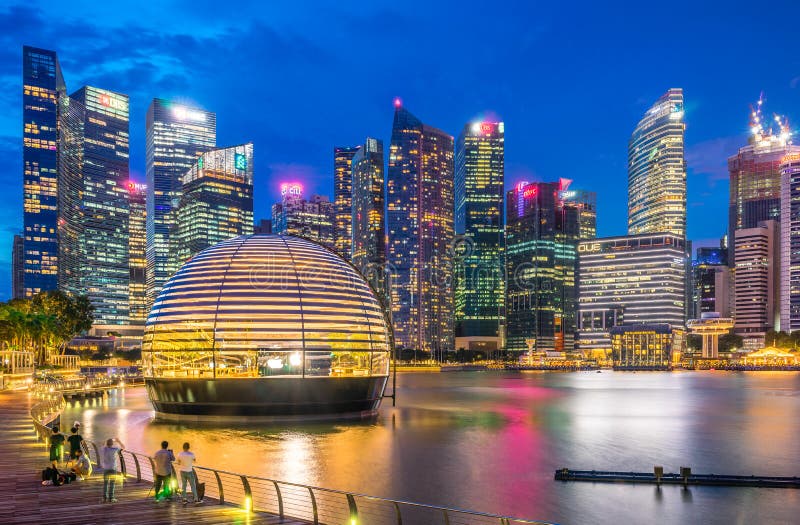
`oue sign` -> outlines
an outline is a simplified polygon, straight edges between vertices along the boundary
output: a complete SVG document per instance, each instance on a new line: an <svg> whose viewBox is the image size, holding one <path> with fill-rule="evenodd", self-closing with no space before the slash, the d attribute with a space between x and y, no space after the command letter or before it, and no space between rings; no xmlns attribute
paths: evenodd
<svg viewBox="0 0 800 525"><path fill-rule="evenodd" d="M588 244L578 244L578 253L593 253L601 251L601 243L590 243L592 244L586 243Z"/></svg>

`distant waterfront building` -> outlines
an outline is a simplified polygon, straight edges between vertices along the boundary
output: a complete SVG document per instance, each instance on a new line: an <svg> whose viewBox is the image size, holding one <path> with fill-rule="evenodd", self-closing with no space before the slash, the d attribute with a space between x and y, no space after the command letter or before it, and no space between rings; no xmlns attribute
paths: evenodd
<svg viewBox="0 0 800 525"><path fill-rule="evenodd" d="M610 329L613 362L614 368L625 369L666 369L670 367L673 359L673 350L676 340L672 326L664 323L649 323L615 326Z"/></svg>
<svg viewBox="0 0 800 525"><path fill-rule="evenodd" d="M686 280L687 252L685 238L676 235L663 233L604 238L579 242L578 247L578 314L579 348L585 352L610 349L609 333L612 327L619 324L668 324L675 330L682 330L685 324L686 306Z"/></svg>
<svg viewBox="0 0 800 525"><path fill-rule="evenodd" d="M67 94L56 52L32 47L24 46L22 70L23 74L22 111L23 123L23 186L24 258L23 278L24 296L29 297L41 291L53 290L58 287L58 140L59 100Z"/></svg>
<svg viewBox="0 0 800 525"><path fill-rule="evenodd" d="M453 264L452 243L454 238L453 151L453 137L440 130L424 124L396 99L387 176L387 197L388 261L394 273L391 284L392 319L398 347L430 351L436 356L454 350L453 325Z"/></svg>
<svg viewBox="0 0 800 525"><path fill-rule="evenodd" d="M129 283L129 320L131 325L144 327L149 311L146 294L146 185L130 181L127 186L129 201L129 227L128 258L130 274Z"/></svg>
<svg viewBox="0 0 800 525"><path fill-rule="evenodd" d="M24 298L24 287L23 283L24 273L24 235L20 234L18 235L14 235L12 249L12 299L19 299Z"/></svg>
<svg viewBox="0 0 800 525"><path fill-rule="evenodd" d="M182 178L195 162L200 154L216 146L216 117L214 113L191 107L167 100L155 98L148 109L146 117L146 151L147 203L147 289L148 303L152 304L165 281L177 269L170 266L170 231L174 228L175 220L172 206L179 201L182 188Z"/></svg>
<svg viewBox="0 0 800 525"><path fill-rule="evenodd" d="M249 143L230 147L210 150L201 154L184 176L180 199L175 211L175 225L170 234L172 266L179 267L197 253L222 241L253 233L253 143Z"/></svg>
<svg viewBox="0 0 800 525"><path fill-rule="evenodd" d="M281 188L281 202L272 205L272 224L273 232L277 234L298 236L315 241L335 251L335 209L328 197L314 194L307 200L303 198L303 190L302 185L295 183L282 183Z"/></svg>
<svg viewBox="0 0 800 525"><path fill-rule="evenodd" d="M556 352L573 352L576 325L576 278L577 248L582 232L595 231L594 215L582 213L583 207L562 197L573 197L567 191L571 181L564 179L553 183L520 183L506 195L506 272L507 278L505 308L507 329L506 348L511 351ZM595 197L585 194L586 200L593 201Z"/></svg>
<svg viewBox="0 0 800 525"><path fill-rule="evenodd" d="M749 144L739 149L738 153L728 159L730 197L729 202L729 260L733 261L733 252L736 230L755 228L761 221L772 220L781 223L781 164L786 156L800 153L800 146L795 146L790 143L791 134L784 118L778 117L777 129L773 129L771 118L762 116L763 100L759 100L751 115Z"/></svg>
<svg viewBox="0 0 800 525"><path fill-rule="evenodd" d="M780 269L780 327L782 331L792 332L800 329L800 152L785 155L780 167L781 175Z"/></svg>
<svg viewBox="0 0 800 525"><path fill-rule="evenodd" d="M455 157L455 233L464 237L462 253L456 253L455 322L455 348L497 351L504 347L504 226L503 222L504 200L504 122L477 121L466 125L457 139Z"/></svg>
<svg viewBox="0 0 800 525"><path fill-rule="evenodd" d="M254 227L253 234L272 234L272 223L271 219L261 219Z"/></svg>
<svg viewBox="0 0 800 525"><path fill-rule="evenodd" d="M386 267L384 186L384 158L382 141L368 137L352 158L352 255L351 262L366 277L384 306L387 307L389 303Z"/></svg>
<svg viewBox="0 0 800 525"><path fill-rule="evenodd" d="M353 147L334 147L334 203L336 219L335 220L336 252L349 261L352 254L352 195L353 187L352 160L360 146Z"/></svg>
<svg viewBox="0 0 800 525"><path fill-rule="evenodd" d="M628 231L630 235L657 233L669 233L685 238L686 228L686 164L684 156L684 105L682 89L669 89L646 113L635 129L630 139L628 154Z"/></svg>
<svg viewBox="0 0 800 525"><path fill-rule="evenodd" d="M778 299L780 295L780 272L778 224L775 220L760 221L756 227L736 230L734 241L734 255L735 269L734 280L735 292L734 315L735 321L734 332L744 338L744 346L754 351L764 346L766 330L779 329L779 316Z"/></svg>
<svg viewBox="0 0 800 525"><path fill-rule="evenodd" d="M731 316L731 283L732 275L727 263L727 248L722 246L718 248L702 247L697 249L697 255L692 265L692 306L689 318L699 319L703 313L718 312L724 319Z"/></svg>

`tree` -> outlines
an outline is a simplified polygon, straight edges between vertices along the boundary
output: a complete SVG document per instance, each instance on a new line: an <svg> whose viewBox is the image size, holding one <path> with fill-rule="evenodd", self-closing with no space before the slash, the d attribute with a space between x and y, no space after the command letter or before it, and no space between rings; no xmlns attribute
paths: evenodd
<svg viewBox="0 0 800 525"><path fill-rule="evenodd" d="M697 334L687 334L687 347L693 350L698 351L702 349L702 337Z"/></svg>
<svg viewBox="0 0 800 525"><path fill-rule="evenodd" d="M734 334L726 334L719 337L718 348L720 352L727 352L733 349L737 348L741 348L743 344L743 339L741 336Z"/></svg>

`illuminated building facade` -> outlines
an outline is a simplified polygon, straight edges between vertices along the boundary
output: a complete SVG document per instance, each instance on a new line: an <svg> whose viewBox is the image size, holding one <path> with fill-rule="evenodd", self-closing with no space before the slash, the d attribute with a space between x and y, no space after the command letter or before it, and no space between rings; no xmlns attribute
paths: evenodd
<svg viewBox="0 0 800 525"><path fill-rule="evenodd" d="M258 234L268 234L272 233L272 223L271 219L261 219L254 227L253 233Z"/></svg>
<svg viewBox="0 0 800 525"><path fill-rule="evenodd" d="M594 231L594 215L581 215L582 207L569 200L563 200L571 181L562 178L560 182L544 183L520 183L506 195L506 250L505 255L507 280L505 306L507 330L506 348L511 351L554 352L573 352L576 321L576 279L577 245L581 238L581 231ZM590 220L591 224L580 225L582 219Z"/></svg>
<svg viewBox="0 0 800 525"><path fill-rule="evenodd" d="M729 202L729 259L733 261L733 249L735 245L736 230L755 228L760 222L770 220L781 222L781 196L782 188L781 165L787 155L800 155L800 147L790 144L791 134L788 123L784 117L776 117L775 127L770 118L762 116L763 100L761 98L751 112L749 143L728 159L730 197Z"/></svg>
<svg viewBox="0 0 800 525"><path fill-rule="evenodd" d="M612 327L619 324L669 324L674 331L684 329L685 318L687 250L685 238L672 234L646 234L642 235L613 237L579 242L578 247L578 314L579 350L586 352L611 349L609 335Z"/></svg>
<svg viewBox="0 0 800 525"><path fill-rule="evenodd" d="M610 329L613 361L615 369L670 369L672 360L673 348L676 339L671 325L662 323L649 323L647 324L636 324L621 326L615 326Z"/></svg>
<svg viewBox="0 0 800 525"><path fill-rule="evenodd" d="M335 245L337 253L346 259L350 260L352 253L352 206L353 184L352 159L360 147L334 147L334 192L335 222Z"/></svg>
<svg viewBox="0 0 800 525"><path fill-rule="evenodd" d="M175 226L170 236L171 256L176 257L170 265L178 267L199 252L222 241L241 235L253 234L253 143L212 150L202 153L184 176L180 200L175 212Z"/></svg>
<svg viewBox="0 0 800 525"><path fill-rule="evenodd" d="M129 219L128 258L130 274L129 281L129 317L130 325L143 327L149 311L146 292L146 185L140 183L130 182L127 185L129 201Z"/></svg>
<svg viewBox="0 0 800 525"><path fill-rule="evenodd" d="M171 277L148 317L142 348L143 370L147 391L158 418L197 420L207 418L241 418L369 416L376 414L388 378L392 328L377 296L360 274L340 256L316 243L296 237L273 235L249 235L223 241L192 258Z"/></svg>
<svg viewBox="0 0 800 525"><path fill-rule="evenodd" d="M307 200L303 198L303 187L298 183L282 183L281 188L281 202L272 205L272 226L274 233L284 235L291 235L313 240L335 251L335 209L328 197L314 194Z"/></svg>
<svg viewBox="0 0 800 525"><path fill-rule="evenodd" d="M780 256L778 231L780 227L775 220L760 221L756 227L736 230L734 242L734 315L735 321L734 332L744 338L744 347L755 351L764 346L766 330L779 329L780 313L778 302L780 295Z"/></svg>
<svg viewBox="0 0 800 525"><path fill-rule="evenodd" d="M690 318L699 319L702 314L716 312L725 318L730 317L731 313L730 299L731 291L731 273L727 263L727 247L714 248L704 247L697 249L697 255L692 265L692 307L690 313Z"/></svg>
<svg viewBox="0 0 800 525"><path fill-rule="evenodd" d="M170 233L176 223L172 206L179 201L183 183L182 178L193 165L200 154L216 146L216 117L214 113L186 106L167 100L155 98L148 109L146 117L146 180L148 194L147 199L147 293L149 305L153 302L164 283L175 269L169 264L174 260L170 256Z"/></svg>
<svg viewBox="0 0 800 525"><path fill-rule="evenodd" d="M781 165L781 190L782 194L781 203L780 247L781 255L780 267L781 271L780 308L780 327L782 331L793 332L800 329L800 152L785 155Z"/></svg>
<svg viewBox="0 0 800 525"><path fill-rule="evenodd" d="M24 256L23 277L24 297L30 297L38 292L56 289L58 284L58 141L59 99L65 96L66 90L56 52L23 46L23 91L22 95L23 135L23 188Z"/></svg>
<svg viewBox="0 0 800 525"><path fill-rule="evenodd" d="M396 100L387 175L387 197L388 263L392 268L391 294L392 318L397 346L431 352L435 356L454 350L453 311L453 265L452 242L454 238L454 207L453 138L445 132L424 124Z"/></svg>
<svg viewBox="0 0 800 525"><path fill-rule="evenodd" d="M23 282L24 276L24 236L20 234L21 235L14 235L12 247L12 299L19 299L24 298L24 286Z"/></svg>
<svg viewBox="0 0 800 525"><path fill-rule="evenodd" d="M455 276L456 280L454 309L455 327L455 345L457 349L482 350L494 351L503 348L505 291L504 284L504 226L503 222L504 174L504 122L482 122L467 123L457 140L455 156L455 233L464 238L461 253L457 253Z"/></svg>
<svg viewBox="0 0 800 525"><path fill-rule="evenodd" d="M682 89L670 89L649 109L636 127L629 141L628 158L628 234L633 235L651 233L669 233L685 238L686 226L686 164L684 156L684 106Z"/></svg>
<svg viewBox="0 0 800 525"><path fill-rule="evenodd" d="M385 306L389 304L386 267L384 184L384 158L382 141L368 137L352 158L352 263L368 280Z"/></svg>

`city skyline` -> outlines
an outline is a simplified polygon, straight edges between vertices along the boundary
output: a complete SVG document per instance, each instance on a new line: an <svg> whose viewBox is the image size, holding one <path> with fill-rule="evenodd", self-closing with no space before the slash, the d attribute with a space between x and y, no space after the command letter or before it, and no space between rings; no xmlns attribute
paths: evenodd
<svg viewBox="0 0 800 525"><path fill-rule="evenodd" d="M158 28L167 36L183 35L192 45L167 45L156 54L142 39L127 43L112 28L132 21L119 14L90 26L78 21L87 6L77 6L57 24L35 7L12 7L0 12L0 19L12 30L2 37L8 48L3 73L8 76L9 92L0 100L6 112L0 123L8 191L3 219L7 230L0 240L0 299L9 297L12 234L21 230L19 69L18 51L23 43L57 51L72 85L99 85L131 96L131 175L138 182L144 182L144 113L153 97L174 98L219 114L219 144L233 144L253 140L261 153L256 161L255 219L266 218L284 180L301 180L309 193L333 194L329 149L338 144L358 144L366 134L389 142L392 97L398 96L448 133L456 135L465 122L491 114L507 123L506 190L521 180L549 181L562 176L578 179L584 188L598 192L598 236L620 235L625 232L624 196L618 190L626 184L626 146L631 131L651 102L671 86L683 87L686 100L686 152L688 168L688 233L695 246L714 245L726 228L724 221L703 221L704 214L723 216L727 207L726 159L747 142L749 106L764 89L770 109L787 115L793 123L799 111L791 101L799 85L792 65L776 65L778 58L759 64L748 78L724 89L703 79L748 55L739 39L727 43L732 49L710 64L688 55L681 64L664 64L640 80L629 70L602 59L594 66L583 56L567 56L582 75L617 74L617 78L602 81L594 93L580 87L575 72L542 87L530 87L527 75L511 65L522 50L545 50L550 38L566 38L566 34L554 29L567 14L554 7L542 14L542 27L527 29L513 21L514 9L500 8L488 23L490 28L506 24L509 37L500 41L487 41L476 66L454 57L446 64L424 63L421 71L437 89L431 91L400 75L387 75L386 64L379 64L375 80L346 91L326 81L296 89L301 77L332 75L331 68L340 61L322 52L335 31L291 30L288 19L301 15L291 10L271 21L270 7L254 10L251 25L242 27L236 18L224 16L199 28L189 23L198 17L172 5L164 11L186 15L178 22ZM268 87L258 111L241 101L254 92L252 86L232 85L234 76L196 84L179 79L187 71L205 72L232 51L219 35L247 44L232 60L232 67L263 55L263 49L274 45L300 60L301 68L276 59L277 72L289 75L286 82ZM705 36L724 33L724 27L741 22L739 13L715 10L716 21L704 15L680 23L704 26ZM508 80L493 81L479 74L499 51L510 55L498 64L507 70ZM416 21L415 16L376 4L362 15L385 25L394 15ZM570 153L572 164L566 168L560 163L577 129L585 128L594 140L580 142L580 156ZM627 28L586 55L609 52L642 30ZM380 50L396 32L380 35L366 26L354 35L354 44L372 38ZM563 51L553 51L553 56L531 55L550 75L562 70L556 60L565 58ZM643 55L667 29L657 29L632 53ZM473 87L464 90L454 84L455 72L466 74ZM591 12L571 17L571 27L588 25ZM688 29L681 49L701 45ZM271 39L253 38L254 27L267 28ZM758 38L758 23L742 24ZM433 28L421 22L420 29L433 35ZM360 107L356 116L346 116L350 107ZM243 89L244 96L230 97L235 89ZM454 11L451 6L436 6L430 9ZM352 9L346 6L324 8L329 11ZM450 13L464 23L464 13ZM786 38L781 34L770 34L777 41ZM444 72L436 73L438 65L447 65ZM587 40L599 30L590 28Z"/></svg>

